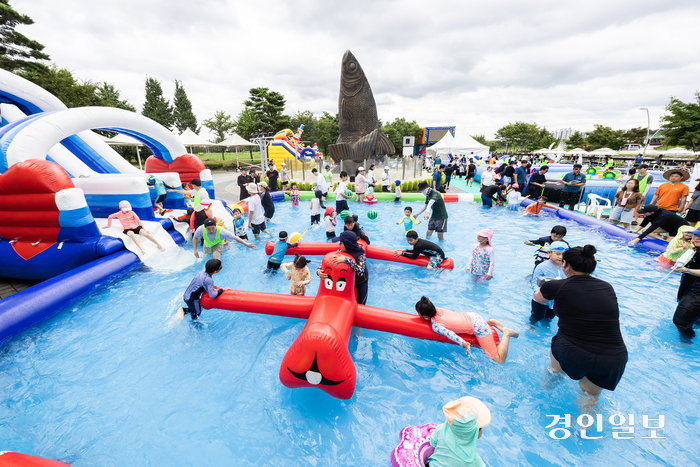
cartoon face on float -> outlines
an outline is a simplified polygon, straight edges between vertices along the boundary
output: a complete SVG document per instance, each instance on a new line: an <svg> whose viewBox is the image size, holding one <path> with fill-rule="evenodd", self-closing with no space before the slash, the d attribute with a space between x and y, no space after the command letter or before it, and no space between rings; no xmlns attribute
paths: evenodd
<svg viewBox="0 0 700 467"><path fill-rule="evenodd" d="M332 259L339 255L350 257L350 255L340 252L325 254L321 267L323 273L328 274L327 278L322 280L317 296L328 295L332 295L344 298L356 304L355 284L354 286L355 274L352 268L346 262L334 263Z"/></svg>
<svg viewBox="0 0 700 467"><path fill-rule="evenodd" d="M303 330L285 355L280 368L279 378L284 385L291 388L306 387L315 387L321 389L336 398L347 399L351 398L356 384L356 370L348 349L349 338L357 306L355 287L355 273L345 262L335 263L332 259L339 255L350 256L344 253L332 252L325 255L322 262L321 271L329 276L321 281L312 311Z"/></svg>

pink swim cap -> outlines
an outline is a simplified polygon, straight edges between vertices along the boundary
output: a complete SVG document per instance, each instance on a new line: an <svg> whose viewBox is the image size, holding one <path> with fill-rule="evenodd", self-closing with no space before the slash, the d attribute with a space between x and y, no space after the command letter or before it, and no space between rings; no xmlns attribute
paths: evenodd
<svg viewBox="0 0 700 467"><path fill-rule="evenodd" d="M131 211L132 209L132 207L128 200L123 200L119 202L119 208L120 210L124 210Z"/></svg>

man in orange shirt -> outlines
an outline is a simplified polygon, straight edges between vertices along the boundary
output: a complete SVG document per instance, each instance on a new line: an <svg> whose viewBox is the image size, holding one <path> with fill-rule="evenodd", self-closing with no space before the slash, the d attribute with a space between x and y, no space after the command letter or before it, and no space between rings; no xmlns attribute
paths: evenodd
<svg viewBox="0 0 700 467"><path fill-rule="evenodd" d="M670 182L662 184L655 192L650 204L655 204L659 207L674 213L678 211L680 207L684 206L687 197L689 193L689 187L681 182L689 179L689 173L679 169L672 169L665 172L662 176Z"/></svg>

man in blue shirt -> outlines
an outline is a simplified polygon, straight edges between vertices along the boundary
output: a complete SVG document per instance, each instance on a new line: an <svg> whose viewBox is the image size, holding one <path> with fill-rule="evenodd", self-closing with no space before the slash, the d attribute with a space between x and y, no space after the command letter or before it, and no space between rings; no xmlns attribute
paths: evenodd
<svg viewBox="0 0 700 467"><path fill-rule="evenodd" d="M644 155L640 154L635 158L634 163L634 167L639 167L643 162L643 156Z"/></svg>
<svg viewBox="0 0 700 467"><path fill-rule="evenodd" d="M442 175L445 170L445 164L440 164L438 170L434 171L433 177L432 188L437 191L443 192L443 190L441 190L442 182Z"/></svg>
<svg viewBox="0 0 700 467"><path fill-rule="evenodd" d="M579 163L573 166L573 172L567 174L563 177L562 182L565 185L562 191L559 207L563 208L567 204L569 210L573 210L575 205L579 200L582 187L586 185L586 176L580 172L582 167Z"/></svg>
<svg viewBox="0 0 700 467"><path fill-rule="evenodd" d="M519 187L518 190L521 194L524 194L527 183L527 161L523 159L520 166L516 168L514 174L515 180Z"/></svg>

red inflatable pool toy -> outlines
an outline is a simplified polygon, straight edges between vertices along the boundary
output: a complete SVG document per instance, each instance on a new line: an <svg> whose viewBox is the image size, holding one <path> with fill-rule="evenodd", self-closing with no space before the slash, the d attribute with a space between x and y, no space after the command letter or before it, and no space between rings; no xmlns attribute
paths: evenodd
<svg viewBox="0 0 700 467"><path fill-rule="evenodd" d="M356 380L356 371L348 349L348 345L352 326L394 333L416 338L452 343L449 339L432 331L431 324L416 315L357 304L353 270L344 263L334 263L332 259L341 252L324 255L321 268L331 277L322 280L316 297L294 296L257 292L227 290L213 301L205 292L202 298L202 306L207 309L213 308L307 319L306 326L287 352L282 361L279 374L280 381L287 387L318 387L334 397L347 400L353 396ZM474 347L480 346L474 335L459 334ZM498 335L492 327L494 338L498 343Z"/></svg>
<svg viewBox="0 0 700 467"><path fill-rule="evenodd" d="M70 467L70 465L59 461L52 460L30 455L6 451L8 452L0 452L0 467Z"/></svg>
<svg viewBox="0 0 700 467"><path fill-rule="evenodd" d="M373 204L378 202L377 198L370 194L370 195L365 196L365 198L363 198L363 202L369 204Z"/></svg>
<svg viewBox="0 0 700 467"><path fill-rule="evenodd" d="M367 258L416 265L416 266L427 267L429 261L428 257L422 255L415 259L411 259L404 257L394 257L394 250L386 248L369 245L360 240L358 243L364 248ZM323 255L338 250L338 243L301 243L296 247L287 249L286 255L293 255L298 252L301 255ZM437 268L446 269L454 269L454 261L448 257ZM268 241L265 247L265 251L268 255L273 252L275 242Z"/></svg>

